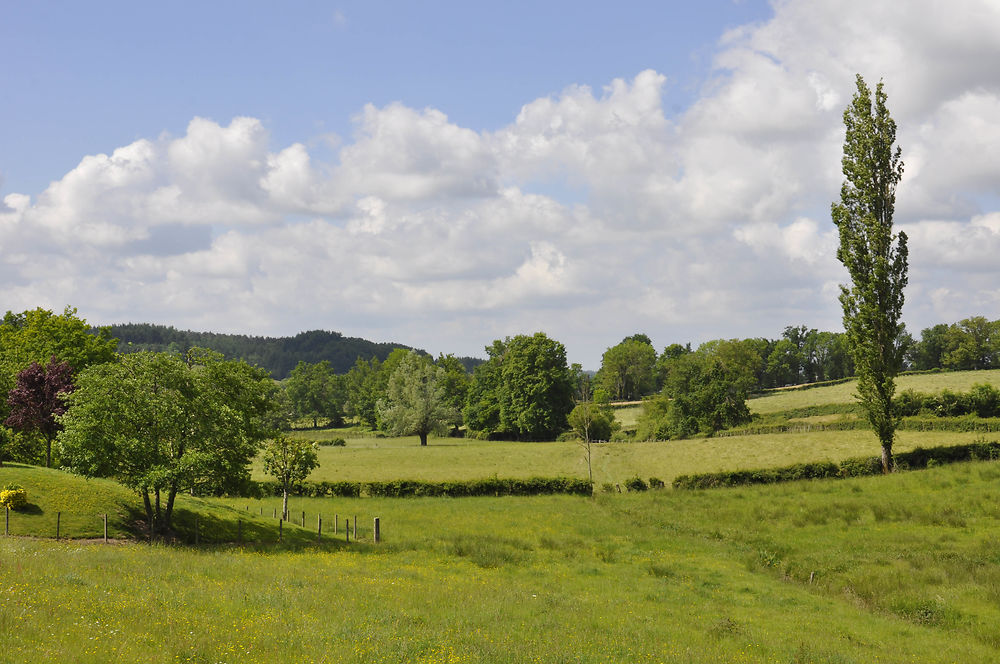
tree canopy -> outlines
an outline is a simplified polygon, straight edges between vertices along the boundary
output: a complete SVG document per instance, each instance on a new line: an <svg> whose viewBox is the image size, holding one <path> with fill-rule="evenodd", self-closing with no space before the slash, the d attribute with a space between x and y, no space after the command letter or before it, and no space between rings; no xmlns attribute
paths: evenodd
<svg viewBox="0 0 1000 664"><path fill-rule="evenodd" d="M318 427L318 419L323 418L331 421L334 426L341 424L343 420L343 406L346 401L345 381L342 377L335 374L329 362L324 360L313 365L301 360L285 380L287 394L298 416L312 419L314 428Z"/></svg>
<svg viewBox="0 0 1000 664"><path fill-rule="evenodd" d="M57 418L67 412L63 397L73 391L72 367L67 362L59 361L54 354L44 368L36 361L17 374L15 387L8 394L7 402L11 412L4 422L8 426L27 432L37 432L45 442L45 457L46 467L51 467L52 455L52 442L56 435L62 428Z"/></svg>
<svg viewBox="0 0 1000 664"><path fill-rule="evenodd" d="M66 398L70 408L60 420L65 429L58 435L64 462L72 471L88 477L110 477L137 491L142 497L151 534L169 534L174 500L178 491L235 492L249 480L249 464L262 442L272 434L265 425L275 384L265 372L240 361L223 361L220 355L193 348L185 358L175 354L143 352L121 356L119 361L90 366L77 376L77 389Z"/></svg>
<svg viewBox="0 0 1000 664"><path fill-rule="evenodd" d="M445 391L445 383L447 376L445 369L434 365L429 359L411 351L399 361L389 378L385 397L378 402L380 420L385 428L394 435L418 435L421 447L426 445L430 433L444 434L455 419L456 415Z"/></svg>
<svg viewBox="0 0 1000 664"><path fill-rule="evenodd" d="M612 400L635 400L653 392L656 386L655 376L656 352L646 335L635 335L625 339L617 345L607 349L603 355L601 368L597 375L596 382L606 390Z"/></svg>
<svg viewBox="0 0 1000 664"><path fill-rule="evenodd" d="M883 471L890 472L892 465L891 455L898 418L893 409L894 379L902 366L904 349L899 342L903 328L900 320L907 280L908 254L906 233L893 234L893 218L896 188L903 174L900 148L895 146L896 126L888 111L882 81L876 86L874 99L862 76L856 78L857 90L843 117L846 128L842 167L845 179L841 188L840 202L832 204L832 218L839 231L840 242L837 257L849 271L851 286L841 286L840 298L844 324L858 379L858 398L881 444Z"/></svg>
<svg viewBox="0 0 1000 664"><path fill-rule="evenodd" d="M0 324L0 390L5 395L13 388L17 374L34 362L44 366L54 356L60 361L68 363L74 374L88 366L114 360L117 341L106 327L92 330L85 320L77 317L75 308L66 307L63 313L58 315L49 310L38 308L18 313L8 311ZM6 399L2 399L0 403L6 410Z"/></svg>
<svg viewBox="0 0 1000 664"><path fill-rule="evenodd" d="M283 492L282 511L282 519L288 521L288 497L291 486L305 480L314 468L319 466L316 442L292 438L282 433L264 443L262 458L265 472L276 478L281 483Z"/></svg>
<svg viewBox="0 0 1000 664"><path fill-rule="evenodd" d="M702 433L708 434L750 421L750 413L746 403L749 388L753 382L746 366L734 361L730 356L720 351L720 344L708 344L696 351L676 356L667 363L666 383L662 392L655 397L646 401L644 411L638 423L637 438L645 440L652 440L687 437Z"/></svg>
<svg viewBox="0 0 1000 664"><path fill-rule="evenodd" d="M540 332L531 336L521 335L496 341L486 348L489 359L475 370L465 409L466 424L472 433L485 437L507 437L538 440L551 438L568 428L567 417L573 408L575 387L573 375L568 366L564 346Z"/></svg>

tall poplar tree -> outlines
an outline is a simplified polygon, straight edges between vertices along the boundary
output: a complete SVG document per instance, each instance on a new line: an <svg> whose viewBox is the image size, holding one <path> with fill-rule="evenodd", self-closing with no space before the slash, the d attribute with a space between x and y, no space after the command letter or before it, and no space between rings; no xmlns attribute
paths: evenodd
<svg viewBox="0 0 1000 664"><path fill-rule="evenodd" d="M892 224L896 189L903 172L900 148L895 146L896 126L886 107L886 97L881 80L875 90L874 99L863 78L858 74L856 93L843 115L846 131L842 162L843 182L840 202L832 204L832 218L839 231L840 244L836 255L848 270L852 281L849 287L842 285L840 299L848 344L854 359L858 381L858 398L881 445L883 472L891 472L893 443L898 419L893 407L894 379L902 365L903 349L898 340L903 327L900 321L908 268L907 236L902 232L893 235Z"/></svg>

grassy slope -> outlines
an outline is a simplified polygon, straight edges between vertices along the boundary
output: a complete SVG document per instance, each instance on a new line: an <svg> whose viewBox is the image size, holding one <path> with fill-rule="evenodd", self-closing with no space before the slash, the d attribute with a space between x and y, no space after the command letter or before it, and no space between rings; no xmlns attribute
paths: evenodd
<svg viewBox="0 0 1000 664"><path fill-rule="evenodd" d="M313 440L347 438L347 447L323 447L320 451L321 466L310 477L317 481L372 481L404 478L435 481L489 477L526 477L536 475L588 476L584 450L578 443L539 443L487 442L468 439L431 438L429 447L421 448L416 437L390 438L360 437L356 431L338 430L306 431L293 434ZM878 446L873 434L864 429L853 431L755 435L649 443L622 443L593 445L593 471L596 484L621 483L633 476L657 477L669 483L678 474L773 466L808 461L835 460L877 453ZM811 406L853 402L854 382L826 387L774 393L748 402L753 412L764 414ZM987 382L1000 386L1000 370L902 376L897 388L931 392L947 389L966 390L974 383ZM900 431L896 450L970 442L982 436L976 433ZM640 407L617 409L616 414L626 426L635 424ZM798 420L817 423L839 419L841 415L818 415ZM258 480L267 478L259 464L253 473Z"/></svg>
<svg viewBox="0 0 1000 664"><path fill-rule="evenodd" d="M802 390L775 391L765 396L750 400L748 404L752 412L762 414L778 412L791 409L839 403L855 403L856 381L836 385ZM906 389L922 392L939 392L945 389L956 391L967 391L974 383L987 383L1000 387L1000 370L979 371L949 372L930 374L908 375L897 378L897 393Z"/></svg>
<svg viewBox="0 0 1000 664"><path fill-rule="evenodd" d="M991 662L1000 644L1000 560L998 553L997 463L984 462L876 478L714 491L605 495L593 500L567 497L342 501L299 500L292 508L352 512L361 506L382 516L386 541L378 548L363 544L334 551L273 554L128 545L121 547L0 538L0 651L9 662L184 661L506 662L607 661L748 662Z"/></svg>
<svg viewBox="0 0 1000 664"><path fill-rule="evenodd" d="M136 493L112 481L99 479L87 479L56 470L9 463L0 468L0 487L12 482L20 483L28 492L29 505L26 509L9 512L9 533L15 536L55 537L58 512L60 537L72 539L103 538L103 515L108 514L109 538L142 538L140 522L145 519L141 501ZM196 521L200 540L236 541L239 531L246 542L275 542L278 538L278 522L271 517L273 511L249 513L213 500L179 495L175 506L174 523L182 540L194 541ZM314 525L304 529L288 524L283 527L283 538L286 542L301 544L315 539ZM5 518L4 510L0 509L0 520ZM237 519L244 521L237 527Z"/></svg>
<svg viewBox="0 0 1000 664"><path fill-rule="evenodd" d="M420 448L416 438L373 439L348 439L346 447L322 447L319 453L321 465L309 478L316 481L360 481L406 479L430 480L475 479L492 476L517 477L565 475L587 477L585 453L580 444L571 442L528 443L478 441L467 439L430 439L428 447ZM637 474L643 478L657 477L669 483L678 474L782 465L803 461L834 460L877 453L878 445L872 433L866 430L742 436L643 443L613 443L592 445L594 479L597 484L620 483ZM914 448L974 441L982 435L974 433L900 431L896 449L903 451ZM260 467L255 469L256 479L266 479Z"/></svg>

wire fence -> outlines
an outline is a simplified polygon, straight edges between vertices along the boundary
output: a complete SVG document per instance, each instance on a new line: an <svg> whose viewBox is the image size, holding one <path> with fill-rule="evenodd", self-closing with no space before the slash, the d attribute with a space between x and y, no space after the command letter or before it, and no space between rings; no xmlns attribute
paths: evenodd
<svg viewBox="0 0 1000 664"><path fill-rule="evenodd" d="M248 518L218 517L214 515L178 510L173 513L171 541L195 545L226 544L242 544L367 543L378 543L382 540L381 519L376 516L362 523L357 515L339 515L309 514L305 511L291 512L284 520L275 507L267 515L263 507L258 508L256 517L248 504L245 509ZM3 509L3 536L14 536L82 540L98 540L107 543L121 540L123 534L132 540L137 535L147 535L141 527L133 528L123 527L120 514L111 515L109 523L109 514L80 513L68 511L44 512L33 505L26 510Z"/></svg>

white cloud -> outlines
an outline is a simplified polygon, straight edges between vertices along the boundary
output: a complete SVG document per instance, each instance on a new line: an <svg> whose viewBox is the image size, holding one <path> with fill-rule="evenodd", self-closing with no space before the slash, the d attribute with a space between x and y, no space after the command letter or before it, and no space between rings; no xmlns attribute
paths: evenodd
<svg viewBox="0 0 1000 664"><path fill-rule="evenodd" d="M354 138L317 149L323 135L276 147L262 121L240 116L225 124L195 117L183 136L139 140L105 155L90 155L35 197L8 193L0 207L0 264L10 308L75 304L93 321L150 320L205 329L287 334L317 326L397 340L433 350L475 354L494 337L542 329L567 343L571 356L594 368L604 348L639 330L660 344L724 336L777 335L786 324L838 327L837 285L847 277L835 259L836 236L828 211L840 188L841 115L859 71L873 84L883 75L907 166L900 189L897 218L911 238L911 281L906 312L914 328L974 313L1000 318L995 256L1000 248L1000 212L989 207L1000 180L1000 69L1000 11L985 3L913 3L905 13L889 2L824 3L787 0L776 4L773 20L731 31L720 41L715 68L694 104L669 120L664 112L668 76L648 69L598 90L576 85L524 104L507 125L485 133L457 125L438 109L367 105L356 115Z"/></svg>

